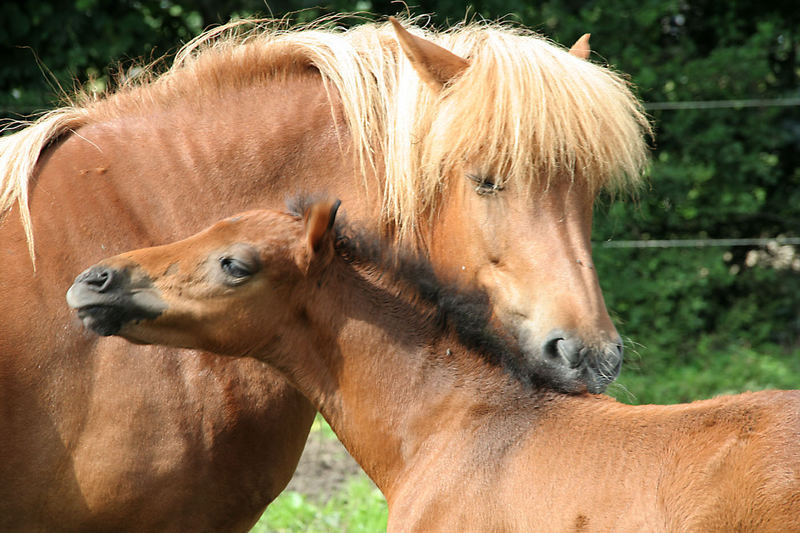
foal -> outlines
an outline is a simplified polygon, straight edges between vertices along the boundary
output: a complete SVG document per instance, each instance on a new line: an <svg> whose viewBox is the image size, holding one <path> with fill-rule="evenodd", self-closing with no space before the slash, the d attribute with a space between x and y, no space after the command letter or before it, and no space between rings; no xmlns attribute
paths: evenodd
<svg viewBox="0 0 800 533"><path fill-rule="evenodd" d="M280 371L318 408L355 459L380 488L389 503L389 531L797 531L800 526L800 395L797 391L750 393L676 406L626 406L600 395L558 393L545 375L532 382L529 372L516 372L514 351L489 329L485 305L479 296L458 294L440 286L424 264L396 256L334 221L338 202L319 202L297 207L295 214L255 210L223 221L201 233L178 243L121 254L83 272L66 297L87 326L104 335L120 335L131 341L203 349L230 356L259 358Z"/></svg>

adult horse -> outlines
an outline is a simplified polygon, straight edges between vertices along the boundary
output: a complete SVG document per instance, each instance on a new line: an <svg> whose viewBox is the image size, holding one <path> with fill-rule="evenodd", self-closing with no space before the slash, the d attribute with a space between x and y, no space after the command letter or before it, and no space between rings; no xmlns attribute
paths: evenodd
<svg viewBox="0 0 800 533"><path fill-rule="evenodd" d="M243 33L241 23L212 31L186 46L165 74L130 81L106 97L52 111L21 131L0 140L0 211L19 210L0 226L4 260L0 266L0 401L3 411L0 430L0 529L239 530L249 527L288 481L295 467L314 414L312 405L264 364L150 348L133 348L118 340L87 335L67 313L61 299L75 271L107 254L187 235L224 216L251 207L274 207L299 190L325 190L348 201L350 216L428 254L442 275L483 286L495 301L497 315L520 338L529 367L548 371L563 390L602 390L618 373L622 352L591 265L589 238L593 198L599 188L634 182L646 157L642 133L648 129L639 105L620 77L526 32L483 24L443 33L404 30L397 24L366 24L349 31L263 27Z"/></svg>
<svg viewBox="0 0 800 533"><path fill-rule="evenodd" d="M625 406L601 395L569 395L551 389L549 376L533 375L520 365L508 343L487 328L486 300L441 286L424 263L385 256L374 240L340 227L332 231L337 204L322 202L293 208L293 213L254 211L226 220L185 241L127 253L104 261L80 275L66 297L87 326L105 335L117 334L135 342L204 349L235 357L253 357L276 367L320 410L351 454L385 494L389 507L388 531L491 531L774 532L797 531L800 521L800 391L770 391L673 406Z"/></svg>

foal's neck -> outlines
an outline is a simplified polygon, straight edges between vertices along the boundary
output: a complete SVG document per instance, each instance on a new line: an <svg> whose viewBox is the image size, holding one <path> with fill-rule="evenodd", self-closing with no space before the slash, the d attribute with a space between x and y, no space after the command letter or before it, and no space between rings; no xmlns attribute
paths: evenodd
<svg viewBox="0 0 800 533"><path fill-rule="evenodd" d="M289 362L283 369L325 417L351 454L389 499L395 481L409 474L424 454L416 454L419 449L434 447L449 440L470 438L479 432L498 430L501 425L513 426L516 432L525 431L531 422L531 410L524 407L536 394L505 371L464 346L453 332L434 323L414 299L397 295L398 287L369 280L375 276L341 267L321 283L309 283L315 287L306 310L309 319L304 331L296 334L310 340L301 360L287 352L282 359ZM502 409L503 417L495 416Z"/></svg>

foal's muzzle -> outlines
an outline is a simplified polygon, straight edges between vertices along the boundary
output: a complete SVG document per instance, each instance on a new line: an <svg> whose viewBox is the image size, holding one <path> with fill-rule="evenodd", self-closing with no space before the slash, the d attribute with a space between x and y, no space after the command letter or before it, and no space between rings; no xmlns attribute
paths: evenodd
<svg viewBox="0 0 800 533"><path fill-rule="evenodd" d="M68 291L66 297L68 305L76 310L85 327L103 336L116 335L125 323L146 319L153 319L159 316L167 307L148 278L142 278L132 281L129 271L98 265L89 268L78 276Z"/></svg>

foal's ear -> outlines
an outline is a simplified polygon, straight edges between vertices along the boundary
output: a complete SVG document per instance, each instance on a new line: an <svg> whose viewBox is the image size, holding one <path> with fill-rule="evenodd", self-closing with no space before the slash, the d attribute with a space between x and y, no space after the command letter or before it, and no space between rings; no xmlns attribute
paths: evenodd
<svg viewBox="0 0 800 533"><path fill-rule="evenodd" d="M341 203L337 198L336 200L327 200L314 203L305 210L304 219L305 233L309 258L312 258L322 250L326 243L333 243L330 239L332 229L338 209Z"/></svg>
<svg viewBox="0 0 800 533"><path fill-rule="evenodd" d="M569 53L574 56L585 60L589 58L591 51L589 41L591 34L587 33L580 37L570 49Z"/></svg>
<svg viewBox="0 0 800 533"><path fill-rule="evenodd" d="M469 65L468 61L453 53L427 40L412 34L405 29L395 17L388 17L394 28L401 48L422 80L435 90L439 91L447 83L458 77Z"/></svg>

